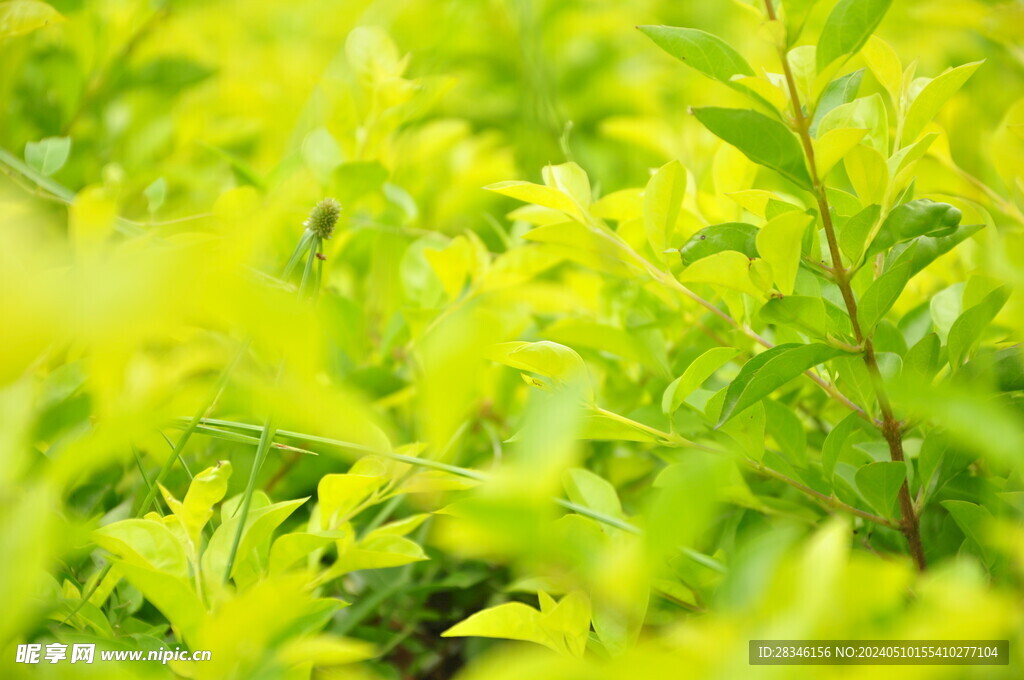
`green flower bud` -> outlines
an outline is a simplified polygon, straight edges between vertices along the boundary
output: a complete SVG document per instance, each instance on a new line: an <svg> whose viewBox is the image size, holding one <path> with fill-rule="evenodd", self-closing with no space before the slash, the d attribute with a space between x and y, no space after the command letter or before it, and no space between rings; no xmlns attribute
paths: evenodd
<svg viewBox="0 0 1024 680"><path fill-rule="evenodd" d="M332 198L326 198L317 203L304 223L305 227L324 240L329 239L332 235L341 211L341 206L339 202Z"/></svg>

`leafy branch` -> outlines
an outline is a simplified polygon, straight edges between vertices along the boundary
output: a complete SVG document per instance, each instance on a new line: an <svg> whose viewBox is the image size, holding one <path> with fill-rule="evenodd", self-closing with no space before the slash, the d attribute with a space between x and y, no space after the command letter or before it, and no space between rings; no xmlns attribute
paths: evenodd
<svg viewBox="0 0 1024 680"><path fill-rule="evenodd" d="M863 359L872 379L872 384L882 418L880 429L889 449L891 460L898 463L905 463L902 437L902 426L895 416L879 368L873 345L872 332L865 333L860 324L856 299L852 288L850 271L844 267L825 185L819 174L808 119L804 112L794 75L784 45L779 43L778 50L791 103L794 127L802 144L813 188L831 256L831 272L843 298L857 343L863 347ZM920 525L910 495L908 483L905 478L897 495L900 508L900 528L906 537L912 558L920 571L927 567L920 533ZM765 7L769 20L778 21L772 0L765 0Z"/></svg>

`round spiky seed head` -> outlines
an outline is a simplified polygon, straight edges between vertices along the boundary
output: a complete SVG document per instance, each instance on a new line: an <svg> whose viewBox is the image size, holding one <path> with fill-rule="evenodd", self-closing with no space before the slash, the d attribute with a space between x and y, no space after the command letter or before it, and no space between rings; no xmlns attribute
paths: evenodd
<svg viewBox="0 0 1024 680"><path fill-rule="evenodd" d="M338 201L332 198L324 198L314 207L306 221L304 222L304 226L324 240L329 239L332 235L341 211L341 206Z"/></svg>

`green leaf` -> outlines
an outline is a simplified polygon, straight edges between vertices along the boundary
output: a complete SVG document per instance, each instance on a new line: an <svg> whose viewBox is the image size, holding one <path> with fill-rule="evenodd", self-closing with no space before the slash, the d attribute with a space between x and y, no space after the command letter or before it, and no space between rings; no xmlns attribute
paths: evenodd
<svg viewBox="0 0 1024 680"><path fill-rule="evenodd" d="M420 545L402 536L386 535L366 536L356 546L340 554L337 561L330 569L332 578L359 570L391 568L429 559Z"/></svg>
<svg viewBox="0 0 1024 680"><path fill-rule="evenodd" d="M160 484L160 489L168 505L181 523L193 545L198 549L201 532L214 513L213 506L220 502L226 493L232 467L230 461L220 461L217 465L203 470L193 478L183 502L178 501Z"/></svg>
<svg viewBox="0 0 1024 680"><path fill-rule="evenodd" d="M810 215L803 212L790 211L773 218L763 225L756 237L757 249L766 262L771 265L775 284L784 295L793 293L797 272L799 267L804 233L813 219Z"/></svg>
<svg viewBox="0 0 1024 680"><path fill-rule="evenodd" d="M983 229L983 225L964 225L957 228L954 233L943 236L921 236L905 244L898 244L892 248L886 262L887 268L894 266L906 260L910 260L911 276L916 275L936 259Z"/></svg>
<svg viewBox="0 0 1024 680"><path fill-rule="evenodd" d="M864 205L875 203L881 204L885 199L886 193L889 183L888 169L885 157L876 149L863 145L858 145L849 152L844 159L844 164L851 183L860 202Z"/></svg>
<svg viewBox="0 0 1024 680"><path fill-rule="evenodd" d="M503 181L483 187L487 190L525 202L559 211L576 220L582 222L585 218L575 200L567 194L555 188L523 181Z"/></svg>
<svg viewBox="0 0 1024 680"><path fill-rule="evenodd" d="M860 50L877 27L887 11L892 0L840 0L833 9L825 23L818 41L817 58L818 71L822 72L837 59L851 56Z"/></svg>
<svg viewBox="0 0 1024 680"><path fill-rule="evenodd" d="M836 463L848 438L862 427L864 420L856 413L850 413L831 430L826 437L821 450L822 469L826 479L831 483Z"/></svg>
<svg viewBox="0 0 1024 680"><path fill-rule="evenodd" d="M697 29L647 25L637 28L667 52L695 69L720 82L731 85L731 79L736 75L752 76L756 74L746 60L727 43L719 37Z"/></svg>
<svg viewBox="0 0 1024 680"><path fill-rule="evenodd" d="M348 205L368 195L382 191L389 176L389 171L377 161L354 161L342 163L331 172L331 186L333 194L344 205Z"/></svg>
<svg viewBox="0 0 1024 680"><path fill-rule="evenodd" d="M677 161L671 161L659 169L650 179L644 192L643 203L643 222L648 239L654 253L661 257L664 250L669 247L681 212L687 181L686 169Z"/></svg>
<svg viewBox="0 0 1024 680"><path fill-rule="evenodd" d="M337 532L316 534L304 532L292 532L281 535L273 542L269 557L269 573L273 575L284 572L300 560L315 551L325 548L340 536Z"/></svg>
<svg viewBox="0 0 1024 680"><path fill-rule="evenodd" d="M825 338L827 334L826 329L827 318L823 300L817 297L791 295L783 297L770 299L761 309L760 316L766 323L791 327L801 331L814 338Z"/></svg>
<svg viewBox="0 0 1024 680"><path fill-rule="evenodd" d="M840 248L847 257L851 263L857 263L862 256L868 238L881 213L880 205L873 204L868 206L846 221L842 226L838 235L838 240Z"/></svg>
<svg viewBox="0 0 1024 680"><path fill-rule="evenodd" d="M711 107L693 108L693 113L702 124L714 134L738 149L752 161L775 170L803 188L811 189L811 180L805 165L803 152L799 141L783 123L751 110Z"/></svg>
<svg viewBox="0 0 1024 680"><path fill-rule="evenodd" d="M687 267L681 272L678 278L681 283L706 283L726 289L750 294L755 297L762 297L762 290L753 283L750 276L750 270L751 260L744 255L732 250L720 252L705 258L701 259Z"/></svg>
<svg viewBox="0 0 1024 680"><path fill-rule="evenodd" d="M488 358L513 368L527 371L565 383L587 379L588 372L584 361L576 351L564 345L549 341L530 342L515 341L493 345L488 353Z"/></svg>
<svg viewBox="0 0 1024 680"><path fill-rule="evenodd" d="M506 603L480 611L442 633L442 637L485 637L527 641L540 644L567 656L579 657L583 654L591 622L591 607L589 599L580 591L573 591L556 604L546 593L539 592L541 611L519 602Z"/></svg>
<svg viewBox="0 0 1024 680"><path fill-rule="evenodd" d="M546 186L556 189L569 196L583 211L591 206L592 196L589 178L585 171L576 162L568 162L562 164L548 165L543 168L542 173Z"/></svg>
<svg viewBox="0 0 1024 680"><path fill-rule="evenodd" d="M477 612L471 616L441 633L441 637L480 637L509 639L533 642L554 648L549 642L548 637L541 624L542 615L538 610L520 602L509 602Z"/></svg>
<svg viewBox="0 0 1024 680"><path fill-rule="evenodd" d="M837 107L854 101L857 97L865 70L863 68L831 81L824 89L815 109L810 131L813 136L817 136L818 127L821 121L826 115Z"/></svg>
<svg viewBox="0 0 1024 680"><path fill-rule="evenodd" d="M941 341L936 333L928 333L909 349L904 357L903 364L904 375L911 375L920 380L930 380L940 368Z"/></svg>
<svg viewBox="0 0 1024 680"><path fill-rule="evenodd" d="M50 137L37 142L27 142L25 149L25 159L30 167L45 176L51 176L61 169L65 164L69 156L71 147L71 139L67 137ZM0 17L0 22L4 21Z"/></svg>
<svg viewBox="0 0 1024 680"><path fill-rule="evenodd" d="M610 482L590 471L582 468L570 468L563 473L562 480L566 493L571 501L587 508L615 517L623 517L621 505L615 488Z"/></svg>
<svg viewBox="0 0 1024 680"><path fill-rule="evenodd" d="M276 659L290 667L314 667L321 669L350 664L371 659L379 655L374 645L366 641L350 638L344 638L328 634L314 635L316 636L294 638L282 646L276 654Z"/></svg>
<svg viewBox="0 0 1024 680"><path fill-rule="evenodd" d="M895 303L911 278L910 262L904 262L897 266L892 268L885 272L869 286L858 303L858 317L862 333L870 336L875 326Z"/></svg>
<svg viewBox="0 0 1024 680"><path fill-rule="evenodd" d="M326 474L320 481L317 488L317 496L319 501L323 529L332 529L345 520L348 514L380 489L390 479L383 470L377 473L365 474Z"/></svg>
<svg viewBox="0 0 1024 680"><path fill-rule="evenodd" d="M745 409L800 375L805 371L821 363L844 353L842 350L823 344L807 344L791 343L776 346L758 355L747 362L727 390L718 426L722 425Z"/></svg>
<svg viewBox="0 0 1024 680"><path fill-rule="evenodd" d="M977 546L986 562L991 563L991 557L987 548L988 542L985 537L988 529L988 525L992 520L992 516L986 507L965 501L953 500L942 501L941 504L950 514L967 539Z"/></svg>
<svg viewBox="0 0 1024 680"><path fill-rule="evenodd" d="M186 642L194 643L195 637L206 613L201 600L186 578L174 575L144 566L115 559L116 567L125 579L140 592L146 600L159 610Z"/></svg>
<svg viewBox="0 0 1024 680"><path fill-rule="evenodd" d="M152 215L156 214L165 203L167 192L167 183L164 177L160 177L146 187L143 193L147 201L148 212Z"/></svg>
<svg viewBox="0 0 1024 680"><path fill-rule="evenodd" d="M96 544L122 560L124 564L136 565L164 573L179 578L188 578L189 574L188 560L182 543L163 522L147 519L127 519L96 529L93 533L93 538Z"/></svg>
<svg viewBox="0 0 1024 680"><path fill-rule="evenodd" d="M835 108L822 119L817 131L818 139L823 141L828 133L836 130L859 129L868 131L863 139L864 145L874 149L887 158L889 154L889 138L888 115L884 102L880 94L876 93L869 96L860 98L850 103L841 105Z"/></svg>
<svg viewBox="0 0 1024 680"><path fill-rule="evenodd" d="M905 143L915 141L927 125L938 112L942 105L954 95L966 82L981 65L981 61L966 64L950 69L930 81L912 101L907 112L903 127L903 139Z"/></svg>
<svg viewBox="0 0 1024 680"><path fill-rule="evenodd" d="M427 470L412 475L403 481L390 495L428 493L435 493L445 491L466 490L479 485L479 481L461 476L442 470Z"/></svg>
<svg viewBox="0 0 1024 680"><path fill-rule="evenodd" d="M832 168L838 163L859 143L864 140L868 130L856 128L835 128L824 132L814 143L816 158L816 168L820 178L824 179Z"/></svg>
<svg viewBox="0 0 1024 680"><path fill-rule="evenodd" d="M425 521L432 516L428 513L419 513L383 525L368 533L365 538L368 539L372 537L385 536L405 536L419 528Z"/></svg>
<svg viewBox="0 0 1024 680"><path fill-rule="evenodd" d="M63 16L47 3L35 0L9 0L0 3L0 39L13 37L29 33L50 24L65 20Z"/></svg>
<svg viewBox="0 0 1024 680"><path fill-rule="evenodd" d="M784 12L784 22L786 27L787 41L787 47L795 44L801 34L808 17L818 0L783 0L782 5Z"/></svg>
<svg viewBox="0 0 1024 680"><path fill-rule="evenodd" d="M759 230L755 225L739 222L731 222L706 227L696 232L680 249L680 256L684 265L689 265L698 260L726 250L733 250L744 254L749 258L758 257L756 238Z"/></svg>
<svg viewBox="0 0 1024 680"><path fill-rule="evenodd" d="M647 346L641 334L631 332L629 329L585 319L563 318L544 329L544 335L557 343L568 346L589 348L615 355L625 360L639 362L649 367L656 372L667 373L667 359L663 353L660 357Z"/></svg>
<svg viewBox="0 0 1024 680"><path fill-rule="evenodd" d="M563 222L538 227L522 235L525 240L542 244L552 252L560 256L596 270L623 277L635 276L643 271L633 263L634 258L632 252L621 242L577 222Z"/></svg>
<svg viewBox="0 0 1024 680"><path fill-rule="evenodd" d="M970 352L980 339L983 333L1005 304L1009 297L1009 289L1005 287L1000 287L989 293L982 301L963 312L956 320L950 329L947 343L949 351L949 364L955 370L961 366Z"/></svg>
<svg viewBox="0 0 1024 680"><path fill-rule="evenodd" d="M903 68L900 58L892 47L878 36L871 36L862 51L862 55L878 81L885 89L894 103L900 101L903 84Z"/></svg>
<svg viewBox="0 0 1024 680"><path fill-rule="evenodd" d="M896 151L887 162L890 174L895 178L914 164L924 156L934 141L939 137L939 133L930 133L914 143Z"/></svg>
<svg viewBox="0 0 1024 680"><path fill-rule="evenodd" d="M800 419L794 412L792 406L782 404L772 400L763 401L765 407L767 431L777 443L789 462L800 467L805 467L807 462L806 451L806 434Z"/></svg>
<svg viewBox="0 0 1024 680"><path fill-rule="evenodd" d="M893 518L897 497L900 489L906 478L906 464L902 462L885 461L866 464L857 471L855 477L857 487L865 501L880 515L887 518Z"/></svg>
<svg viewBox="0 0 1024 680"><path fill-rule="evenodd" d="M962 217L961 211L948 203L940 203L926 199L917 199L897 206L886 218L867 251L868 256L884 251L897 243L923 235L946 236L953 234Z"/></svg>
<svg viewBox="0 0 1024 680"><path fill-rule="evenodd" d="M231 575L239 585L252 583L268 558L270 539L275 529L308 499L303 498L289 501L285 501L251 509L247 517ZM239 514L231 513L214 533L202 557L202 571L206 588L212 593L222 587L222 578L226 570L231 546L240 518Z"/></svg>
<svg viewBox="0 0 1024 680"><path fill-rule="evenodd" d="M662 411L669 415L675 412L687 397L709 378L719 369L734 358L738 353L737 349L726 347L717 347L706 351L690 363L681 376L671 383L665 390L662 400Z"/></svg>

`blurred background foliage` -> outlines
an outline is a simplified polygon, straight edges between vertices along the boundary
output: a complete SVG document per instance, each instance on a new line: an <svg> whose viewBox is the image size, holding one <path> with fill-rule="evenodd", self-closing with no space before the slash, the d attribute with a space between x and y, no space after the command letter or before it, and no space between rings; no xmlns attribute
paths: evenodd
<svg viewBox="0 0 1024 680"><path fill-rule="evenodd" d="M927 416L938 415L987 462L952 473L971 498L999 498L994 539L970 537L946 515L934 519L936 568L919 578L900 552L899 535L839 517L771 479L748 476L716 457L666 448L645 434L576 437L592 424L575 399L591 388L602 407L642 424L659 423L661 393L693 360L734 332L691 304L640 283L571 265L525 246L521 235L540 218L482 186L508 179L540 181L542 166L573 161L586 169L596 197L647 184L651 170L678 158L692 176L688 207L722 222L736 206L720 194L758 171L736 160L686 112L689 106L738 103L738 95L679 66L632 27L638 24L695 26L722 36L758 68L775 68L758 3L590 0L256 1L54 0L44 24L0 37L0 308L5 324L0 370L0 554L0 643L5 677L66 677L70 667L14 667L17 643L100 639L130 649L176 639L162 613L124 581L98 611L116 627L107 635L67 617L106 564L90 532L133 515L188 417L215 401L211 416L258 426L273 411L282 430L349 442L341 447L296 437L285 441L321 455L273 449L258 481L274 501L313 496L323 475L343 472L365 451L414 456L492 474L465 498L448 478L351 518L361 536L389 520L437 511L414 535L429 559L317 583L316 598L341 598L352 605L246 646L236 632L279 621L311 588L269 578L208 613L200 639L223 665L174 669L191 677L302 677L314 657L321 677L466 678L791 677L746 665L746 640L753 638L1014 638L1018 668L1024 567L1020 472L1020 400L992 407L968 388L907 396ZM1017 288L1024 282L1024 136L1024 5L996 0L896 0L878 33L923 75L984 58L985 64L938 116L945 134L917 170L917 192L956 197L993 229L916 281L898 307L908 313L975 272ZM439 634L484 607L511 601L546 610L549 594L560 602L542 642L566 655ZM326 243L323 290L315 308L297 301L280 273L313 203L335 195L344 207L334 238ZM573 347L585 361L591 387L572 381L569 394L530 389L515 371L493 362L495 343L547 339ZM163 483L181 499L193 473L230 459L229 499L244 491L255 443L199 432ZM811 404L804 446L818 451L837 411L824 394L804 385L779 401ZM638 536L549 503L562 495L644 528ZM1020 296L1015 294L999 319L998 344L1021 339ZM311 632L335 635L333 656L290 645ZM912 677L996 677L990 671L918 667ZM594 630L585 660L573 659L582 616ZM817 36L831 4L823 1L811 14L805 36ZM313 522L306 507L281 525L295 533ZM219 377L248 340L252 343L222 390ZM118 666L117 673L153 677L166 668ZM698 419L690 412L663 429L686 432ZM908 669L851 669L879 675L910 677ZM373 642L373 655L340 645ZM868 70L863 92L882 90ZM977 442L986 428L1002 439ZM110 675L102 664L81 674Z"/></svg>

